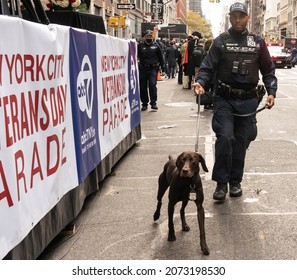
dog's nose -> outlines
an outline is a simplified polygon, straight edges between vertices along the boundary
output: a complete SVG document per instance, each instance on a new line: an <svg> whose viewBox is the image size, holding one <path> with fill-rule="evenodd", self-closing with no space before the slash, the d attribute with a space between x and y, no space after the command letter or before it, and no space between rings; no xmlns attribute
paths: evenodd
<svg viewBox="0 0 297 280"><path fill-rule="evenodd" d="M186 163L183 167L183 169L181 169L185 172L188 172L190 169L190 165Z"/></svg>

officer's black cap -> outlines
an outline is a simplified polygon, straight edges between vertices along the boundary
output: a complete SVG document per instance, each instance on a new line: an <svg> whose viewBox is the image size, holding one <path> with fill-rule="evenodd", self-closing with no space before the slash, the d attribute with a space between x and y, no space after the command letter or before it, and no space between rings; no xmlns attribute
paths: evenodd
<svg viewBox="0 0 297 280"><path fill-rule="evenodd" d="M238 11L243 13L247 15L248 15L248 11L247 6L243 3L237 2L235 3L230 6L229 15L234 12Z"/></svg>
<svg viewBox="0 0 297 280"><path fill-rule="evenodd" d="M146 30L144 35L153 35L153 31L151 30Z"/></svg>

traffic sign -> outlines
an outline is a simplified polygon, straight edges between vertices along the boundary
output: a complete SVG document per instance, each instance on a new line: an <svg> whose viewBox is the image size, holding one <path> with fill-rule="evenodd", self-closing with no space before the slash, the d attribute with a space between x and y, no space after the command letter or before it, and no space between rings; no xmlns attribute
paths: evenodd
<svg viewBox="0 0 297 280"><path fill-rule="evenodd" d="M135 8L135 4L129 3L117 3L117 9L130 10L134 10Z"/></svg>

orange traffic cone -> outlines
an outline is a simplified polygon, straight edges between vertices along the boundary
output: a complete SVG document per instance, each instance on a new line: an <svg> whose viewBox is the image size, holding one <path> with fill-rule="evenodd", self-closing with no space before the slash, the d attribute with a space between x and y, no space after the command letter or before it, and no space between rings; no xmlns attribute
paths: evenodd
<svg viewBox="0 0 297 280"><path fill-rule="evenodd" d="M159 69L157 77L157 81L162 81L161 74L160 75L160 71Z"/></svg>

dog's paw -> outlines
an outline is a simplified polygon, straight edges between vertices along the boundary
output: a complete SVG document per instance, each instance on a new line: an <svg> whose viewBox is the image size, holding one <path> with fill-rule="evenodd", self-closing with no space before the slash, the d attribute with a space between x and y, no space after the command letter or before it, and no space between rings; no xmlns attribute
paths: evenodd
<svg viewBox="0 0 297 280"><path fill-rule="evenodd" d="M210 253L210 252L206 244L205 245L201 245L201 249L204 255L209 255Z"/></svg>
<svg viewBox="0 0 297 280"><path fill-rule="evenodd" d="M166 239L170 242L176 241L176 238L174 233L169 233L168 235L168 239Z"/></svg>
<svg viewBox="0 0 297 280"><path fill-rule="evenodd" d="M154 214L153 219L154 217L154 221L157 221L158 220L160 216L160 212L157 212L157 210Z"/></svg>
<svg viewBox="0 0 297 280"><path fill-rule="evenodd" d="M190 227L186 224L183 226L182 227L182 231L186 231L186 232L190 231Z"/></svg>

